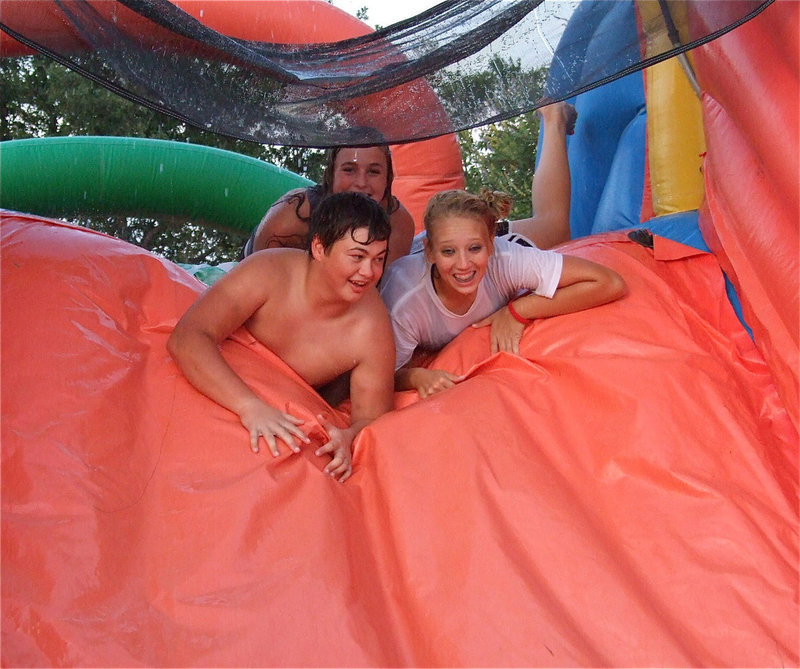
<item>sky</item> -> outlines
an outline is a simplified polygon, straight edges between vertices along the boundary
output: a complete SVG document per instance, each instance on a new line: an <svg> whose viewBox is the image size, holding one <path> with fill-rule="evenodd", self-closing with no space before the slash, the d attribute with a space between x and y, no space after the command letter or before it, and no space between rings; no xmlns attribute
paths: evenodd
<svg viewBox="0 0 800 669"><path fill-rule="evenodd" d="M440 3L443 0L333 0L332 4L354 16L361 7L368 7L368 18L366 22L371 26L379 25L385 27L404 19L414 16Z"/></svg>

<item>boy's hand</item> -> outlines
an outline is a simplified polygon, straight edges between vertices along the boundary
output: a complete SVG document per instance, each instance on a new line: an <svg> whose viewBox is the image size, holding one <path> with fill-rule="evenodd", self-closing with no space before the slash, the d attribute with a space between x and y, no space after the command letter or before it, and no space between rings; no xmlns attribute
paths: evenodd
<svg viewBox="0 0 800 669"><path fill-rule="evenodd" d="M332 458L331 462L324 468L323 472L343 483L352 473L351 445L354 435L352 429L339 429L321 415L317 415L318 420L329 436L329 441L315 451L316 455L330 454Z"/></svg>
<svg viewBox="0 0 800 669"><path fill-rule="evenodd" d="M267 404L259 399L253 399L245 404L239 412L241 423L249 431L251 448L254 453L259 453L259 438L264 437L273 456L277 457L281 454L275 438L282 440L293 452L298 453L300 448L297 442L310 443L309 439L297 426L302 425L305 421L290 414L282 412Z"/></svg>

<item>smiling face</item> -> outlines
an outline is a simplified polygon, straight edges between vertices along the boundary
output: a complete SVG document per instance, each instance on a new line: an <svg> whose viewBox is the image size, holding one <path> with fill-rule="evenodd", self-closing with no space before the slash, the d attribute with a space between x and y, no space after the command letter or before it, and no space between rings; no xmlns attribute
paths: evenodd
<svg viewBox="0 0 800 669"><path fill-rule="evenodd" d="M489 260L493 252L493 242L485 222L476 217L459 215L450 215L438 219L429 231L426 241L426 257L435 267L433 274L434 289L446 307L455 313L465 313L473 303L477 294L478 287L486 272Z"/></svg>
<svg viewBox="0 0 800 669"><path fill-rule="evenodd" d="M364 193L378 202L382 202L387 192L388 184L388 170L386 154L380 147L365 147L363 148L343 148L338 151L334 162L331 192L337 193L346 191Z"/></svg>
<svg viewBox="0 0 800 669"><path fill-rule="evenodd" d="M369 228L363 227L354 230L337 241L326 250L317 236L313 239L311 247L312 255L320 264L330 284L339 297L348 302L354 302L361 298L366 291L377 284L383 272L388 246L387 240L369 242Z"/></svg>

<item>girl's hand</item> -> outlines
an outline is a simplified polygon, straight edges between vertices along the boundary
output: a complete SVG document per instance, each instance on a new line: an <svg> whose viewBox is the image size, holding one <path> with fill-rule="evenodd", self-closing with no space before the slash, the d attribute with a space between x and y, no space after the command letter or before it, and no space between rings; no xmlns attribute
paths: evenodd
<svg viewBox="0 0 800 669"><path fill-rule="evenodd" d="M514 318L507 307L503 307L488 317L472 325L472 327L478 328L490 325L491 329L490 337L491 343L491 350L493 354L499 351L504 351L519 355L519 345L525 326Z"/></svg>
<svg viewBox="0 0 800 669"><path fill-rule="evenodd" d="M411 377L411 384L417 391L421 399L423 399L436 393L453 387L458 383L464 380L465 376L458 376L443 370L421 368L413 369L413 374Z"/></svg>

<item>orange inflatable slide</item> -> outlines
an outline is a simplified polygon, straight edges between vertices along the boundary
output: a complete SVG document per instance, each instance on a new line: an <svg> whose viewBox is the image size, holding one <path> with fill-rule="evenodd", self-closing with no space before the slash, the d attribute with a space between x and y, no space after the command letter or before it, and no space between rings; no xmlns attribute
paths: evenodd
<svg viewBox="0 0 800 669"><path fill-rule="evenodd" d="M174 264L118 240L55 220L4 210L2 217L2 666L796 666L800 661L798 622L798 434L791 392L796 392L797 332L789 318L798 293L786 304L760 297L750 286L781 296L771 277L797 282L794 266L775 257L773 273L764 275L766 259L748 251L748 240L797 239L797 218L788 215L797 186L768 151L758 156L765 171L779 170L778 194L749 179L750 188L726 189L726 179L746 177L730 165L720 136L741 128L747 106L716 75L733 63L747 63L765 46L759 36L765 21L797 24L798 4L779 1L754 20L696 52L707 124L706 198L700 226L716 233L711 254L656 235L650 249L617 230L572 241L562 250L602 262L626 277L628 297L605 307L537 322L524 333L520 356L491 354L486 329L467 330L437 356L436 364L469 377L455 388L421 401L413 392L396 394L396 408L362 431L354 446L354 475L342 485L321 474L326 461L312 454L325 433L314 417L321 412L344 425L347 412L329 406L292 371L242 329L222 346L227 360L265 400L304 418L311 444L300 455L254 456L237 417L193 390L171 360L164 345L174 325L205 286ZM745 190L748 206L773 204L757 231L748 230L738 206ZM741 323L726 296L723 268L737 285L753 337ZM797 121L797 97L774 98L776 113ZM740 131L742 155L764 149L754 136Z"/></svg>

